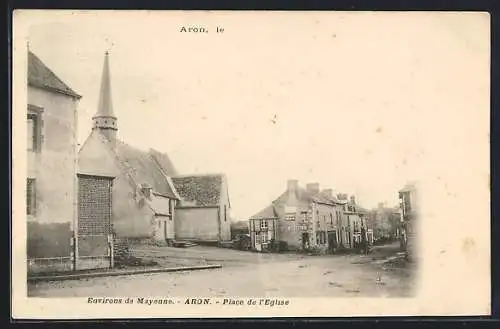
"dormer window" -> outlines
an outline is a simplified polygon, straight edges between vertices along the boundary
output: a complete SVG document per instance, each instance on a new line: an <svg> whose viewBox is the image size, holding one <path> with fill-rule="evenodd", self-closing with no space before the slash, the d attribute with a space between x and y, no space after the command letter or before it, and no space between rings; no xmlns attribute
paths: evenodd
<svg viewBox="0 0 500 329"><path fill-rule="evenodd" d="M152 188L149 184L142 184L141 187L141 191L144 196L148 198L151 198L153 193Z"/></svg>

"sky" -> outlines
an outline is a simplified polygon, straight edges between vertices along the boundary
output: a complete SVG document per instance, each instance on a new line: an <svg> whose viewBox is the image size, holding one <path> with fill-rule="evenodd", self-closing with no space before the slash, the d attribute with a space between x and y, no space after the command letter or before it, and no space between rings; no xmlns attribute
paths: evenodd
<svg viewBox="0 0 500 329"><path fill-rule="evenodd" d="M294 13L126 12L73 12L36 15L30 20L29 48L66 83L83 96L79 104L78 134L82 144L91 131L91 117L95 115L105 50L109 51L113 103L121 140L142 149L154 148L168 154L181 174L206 173L225 173L228 179L233 219L244 220L264 208L285 190L288 179L297 179L302 186L310 182L318 182L321 188L332 188L335 193L354 194L361 205L369 209L384 201L389 206L397 205L397 191L407 182L455 170L448 164L462 162L467 155L456 145L468 142L463 133L469 124L466 116L456 116L457 112L478 105L470 100L490 86L484 81L471 87L469 80L482 78L489 68L481 55L489 45L475 38L474 30L486 23L480 18L462 19L461 15L405 13ZM180 33L181 26L204 26L210 33ZM215 33L216 26L224 28L224 33ZM448 152L445 164L443 152Z"/></svg>

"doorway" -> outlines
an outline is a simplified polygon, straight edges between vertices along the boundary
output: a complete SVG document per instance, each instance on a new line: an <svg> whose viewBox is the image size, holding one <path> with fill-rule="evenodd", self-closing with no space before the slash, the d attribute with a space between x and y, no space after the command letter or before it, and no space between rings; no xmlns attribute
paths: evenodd
<svg viewBox="0 0 500 329"><path fill-rule="evenodd" d="M308 250L309 248L309 233L305 232L303 233L302 234L302 246L303 250Z"/></svg>
<svg viewBox="0 0 500 329"><path fill-rule="evenodd" d="M336 231L332 231L328 232L328 249L330 253L335 253L337 249L337 236Z"/></svg>

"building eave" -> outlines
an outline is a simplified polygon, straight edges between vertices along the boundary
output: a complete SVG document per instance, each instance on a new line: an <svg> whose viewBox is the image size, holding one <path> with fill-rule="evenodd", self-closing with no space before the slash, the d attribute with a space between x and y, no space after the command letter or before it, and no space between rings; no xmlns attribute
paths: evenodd
<svg viewBox="0 0 500 329"><path fill-rule="evenodd" d="M31 82L29 80L28 85L29 86L33 87L52 92L57 93L74 98L75 99L79 100L83 97L82 96L76 93L49 86L37 83Z"/></svg>

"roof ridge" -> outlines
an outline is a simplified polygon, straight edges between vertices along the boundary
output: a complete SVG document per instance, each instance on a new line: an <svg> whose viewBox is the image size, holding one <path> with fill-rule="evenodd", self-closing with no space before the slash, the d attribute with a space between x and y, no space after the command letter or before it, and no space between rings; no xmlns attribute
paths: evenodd
<svg viewBox="0 0 500 329"><path fill-rule="evenodd" d="M203 173L201 174L185 174L172 176L172 178L179 178L196 177L213 176L219 176L226 177L226 174L224 173Z"/></svg>
<svg viewBox="0 0 500 329"><path fill-rule="evenodd" d="M28 84L49 89L78 99L82 98L82 96L76 92L66 83L50 68L33 52L30 50L28 50L28 63L30 55L36 61L55 79L64 87L64 89L54 86L52 86L42 82L37 82L29 79L29 70L28 73ZM29 69L29 62L28 67Z"/></svg>
<svg viewBox="0 0 500 329"><path fill-rule="evenodd" d="M180 200L181 198L174 185L172 180L171 179L166 173L164 170L164 169L157 159L152 154L148 153L148 154L159 169L161 173L167 181L168 184L175 196Z"/></svg>

